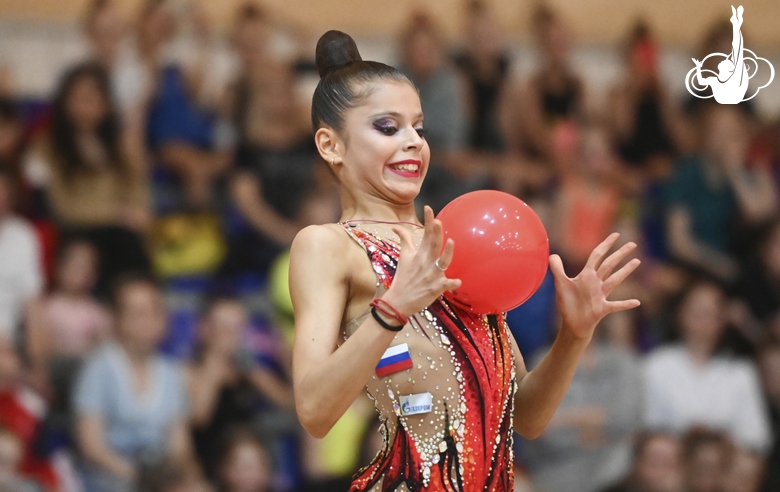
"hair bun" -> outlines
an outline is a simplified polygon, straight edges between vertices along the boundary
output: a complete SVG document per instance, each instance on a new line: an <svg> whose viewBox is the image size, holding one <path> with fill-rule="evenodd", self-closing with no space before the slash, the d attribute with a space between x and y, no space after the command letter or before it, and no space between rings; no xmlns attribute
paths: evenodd
<svg viewBox="0 0 780 492"><path fill-rule="evenodd" d="M317 43L315 56L316 64L320 77L324 78L327 74L340 68L351 62L362 60L355 42L352 37L343 32L335 30L331 30L322 35Z"/></svg>

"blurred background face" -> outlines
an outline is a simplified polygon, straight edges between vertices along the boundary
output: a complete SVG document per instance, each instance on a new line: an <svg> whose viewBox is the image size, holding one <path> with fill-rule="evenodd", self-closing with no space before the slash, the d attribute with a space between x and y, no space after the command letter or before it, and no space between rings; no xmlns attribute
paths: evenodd
<svg viewBox="0 0 780 492"><path fill-rule="evenodd" d="M61 289L67 293L78 294L82 294L89 293L94 286L97 278L97 264L98 260L97 253L91 245L87 243L74 243L68 247L62 258L59 268L58 277Z"/></svg>
<svg viewBox="0 0 780 492"><path fill-rule="evenodd" d="M142 45L152 48L159 48L171 40L175 33L176 23L176 19L172 7L167 4L170 2L163 2L158 5L151 7L142 14L138 28L138 35Z"/></svg>
<svg viewBox="0 0 780 492"><path fill-rule="evenodd" d="M20 441L14 436L6 431L0 432L0 481L16 476L18 464L22 456L22 449Z"/></svg>
<svg viewBox="0 0 780 492"><path fill-rule="evenodd" d="M429 30L425 29L417 29L408 36L404 50L404 62L415 75L423 80L433 74L443 63L443 50L441 45L435 34Z"/></svg>
<svg viewBox="0 0 780 492"><path fill-rule="evenodd" d="M777 407L780 408L780 346L775 346L761 354L759 361L759 367L761 371L764 388L770 401Z"/></svg>
<svg viewBox="0 0 780 492"><path fill-rule="evenodd" d="M140 282L136 282L124 286L119 294L117 313L117 324L118 332L122 341L131 346L133 350L152 353L165 335L167 321L165 308L163 299L159 291L152 285Z"/></svg>
<svg viewBox="0 0 780 492"><path fill-rule="evenodd" d="M721 487L727 463L727 452L724 447L716 443L705 443L698 446L693 453L687 466L687 483L689 492L722 492Z"/></svg>
<svg viewBox="0 0 780 492"><path fill-rule="evenodd" d="M0 117L0 159L12 157L14 152L16 152L21 138L23 129L21 124L18 120L12 119L8 119Z"/></svg>
<svg viewBox="0 0 780 492"><path fill-rule="evenodd" d="M726 315L724 311L725 299L722 291L713 285L707 284L697 284L688 294L685 298L679 312L679 322L682 331L681 335L686 342L692 342L699 346L708 346L713 352L719 342L727 323Z"/></svg>
<svg viewBox="0 0 780 492"><path fill-rule="evenodd" d="M742 161L746 158L750 135L747 122L741 113L739 109L729 106L717 105L706 112L704 123L704 144L706 153L718 162Z"/></svg>
<svg viewBox="0 0 780 492"><path fill-rule="evenodd" d="M267 457L262 449L250 442L245 442L239 444L232 449L223 467L222 474L224 482L227 486L226 491L233 492L260 492L268 490L270 482L270 469Z"/></svg>
<svg viewBox="0 0 780 492"><path fill-rule="evenodd" d="M108 116L108 102L98 82L95 78L88 76L82 76L73 83L68 91L65 100L65 110L71 123L79 129L83 131L94 131L99 125Z"/></svg>
<svg viewBox="0 0 780 492"><path fill-rule="evenodd" d="M238 55L245 65L252 65L256 63L266 61L268 57L268 44L271 33L271 27L267 22L261 19L250 19L241 21L237 25L235 33L234 44Z"/></svg>
<svg viewBox="0 0 780 492"><path fill-rule="evenodd" d="M99 59L105 62L110 62L116 59L119 52L126 33L126 29L124 20L116 7L110 3L96 13L89 25L87 27L87 34L94 50Z"/></svg>
<svg viewBox="0 0 780 492"><path fill-rule="evenodd" d="M245 309L240 303L232 301L221 301L212 307L204 323L204 343L211 348L225 354L230 354L241 347L242 338L248 324L248 317Z"/></svg>
<svg viewBox="0 0 780 492"><path fill-rule="evenodd" d="M733 460L725 477L723 490L730 492L757 492L761 489L763 476L764 464L762 459L756 454L742 450L734 454Z"/></svg>
<svg viewBox="0 0 780 492"><path fill-rule="evenodd" d="M13 385L17 382L20 375L21 367L21 362L13 343L5 337L0 337L0 386L4 386Z"/></svg>
<svg viewBox="0 0 780 492"><path fill-rule="evenodd" d="M681 482L681 447L679 441L671 436L660 435L651 437L644 447L636 462L636 476L643 489L649 492L672 492Z"/></svg>
<svg viewBox="0 0 780 492"><path fill-rule="evenodd" d="M566 64L568 60L569 50L569 33L567 28L562 21L556 19L552 19L538 32L538 41L542 50L546 57L546 61L554 66L558 66Z"/></svg>

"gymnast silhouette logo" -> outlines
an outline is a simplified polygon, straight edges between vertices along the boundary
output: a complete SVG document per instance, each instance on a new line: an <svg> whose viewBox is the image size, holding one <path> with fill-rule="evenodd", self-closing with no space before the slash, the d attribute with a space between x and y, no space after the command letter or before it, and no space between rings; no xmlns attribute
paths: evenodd
<svg viewBox="0 0 780 492"><path fill-rule="evenodd" d="M687 73L685 81L686 87L690 93L696 97L704 99L712 97L720 104L737 104L751 99L757 95L759 91L771 83L775 75L774 68L770 62L744 47L744 42L741 31L744 9L741 5L736 9L732 6L732 16L730 20L733 27L732 52L728 55L721 53L713 53L708 55L701 61L692 59L696 66ZM749 82L759 71L760 62L764 62L769 68L770 73L768 81L757 89L751 96L745 98L748 88ZM718 73L707 69L702 69L702 65L711 57L722 58L718 65ZM707 87L711 87L711 95L701 95L696 92L705 91Z"/></svg>

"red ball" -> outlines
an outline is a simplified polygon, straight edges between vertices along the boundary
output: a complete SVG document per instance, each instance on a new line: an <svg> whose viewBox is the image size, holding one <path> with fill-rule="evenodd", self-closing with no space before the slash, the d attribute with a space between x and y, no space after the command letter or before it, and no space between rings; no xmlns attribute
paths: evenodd
<svg viewBox="0 0 780 492"><path fill-rule="evenodd" d="M455 247L452 261L446 272L447 277L462 279L462 286L453 292L445 292L445 297L479 314L497 314L513 309L529 299L541 284L547 271L549 251L549 241L545 228L537 214L523 201L507 193L490 190L483 190L464 194L446 205L437 218L442 222L445 239L453 238Z"/></svg>

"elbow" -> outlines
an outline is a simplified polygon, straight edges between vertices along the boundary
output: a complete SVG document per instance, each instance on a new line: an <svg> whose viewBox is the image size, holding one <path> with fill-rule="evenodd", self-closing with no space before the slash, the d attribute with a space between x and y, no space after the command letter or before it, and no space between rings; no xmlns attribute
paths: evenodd
<svg viewBox="0 0 780 492"><path fill-rule="evenodd" d="M335 423L326 419L322 412L317 409L314 405L299 402L296 407L298 419L302 427L312 436L319 439L324 438L329 432Z"/></svg>
<svg viewBox="0 0 780 492"><path fill-rule="evenodd" d="M531 440L535 440L541 436L546 426L531 426L528 425L524 426L515 426L515 431L521 436L526 439Z"/></svg>

